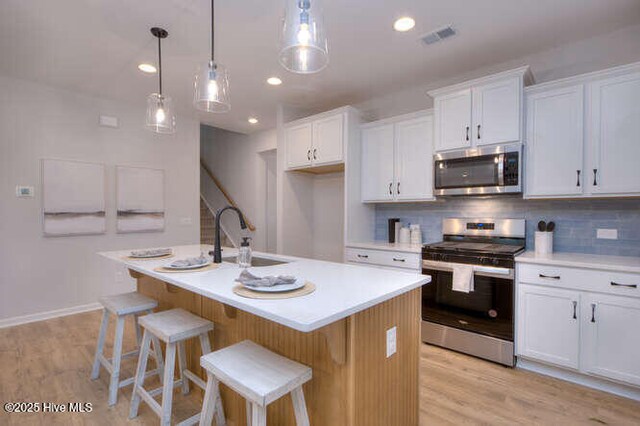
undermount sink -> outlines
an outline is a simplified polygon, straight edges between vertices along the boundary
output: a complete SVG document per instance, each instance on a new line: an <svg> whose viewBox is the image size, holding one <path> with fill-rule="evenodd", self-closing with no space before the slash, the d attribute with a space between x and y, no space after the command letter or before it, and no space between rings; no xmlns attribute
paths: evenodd
<svg viewBox="0 0 640 426"><path fill-rule="evenodd" d="M258 267L271 266L289 263L289 262L260 257L252 257L251 266ZM229 257L223 257L221 261L232 263L237 263L237 256L231 256Z"/></svg>

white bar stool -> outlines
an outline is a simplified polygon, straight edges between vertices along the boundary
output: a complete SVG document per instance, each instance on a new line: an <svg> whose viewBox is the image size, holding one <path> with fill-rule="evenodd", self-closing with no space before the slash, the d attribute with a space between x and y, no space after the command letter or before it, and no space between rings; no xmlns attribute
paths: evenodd
<svg viewBox="0 0 640 426"><path fill-rule="evenodd" d="M309 420L302 385L312 378L311 368L274 353L248 340L238 343L201 357L201 365L207 372L208 379L200 422L200 426L211 425L213 414L217 413L217 426L221 425L219 417L224 414L217 410L220 404L219 382L223 383L246 399L247 426L266 426L267 405L290 392L291 395L297 426L309 426Z"/></svg>
<svg viewBox="0 0 640 426"><path fill-rule="evenodd" d="M212 322L190 313L182 309L173 309L144 316L139 319L139 323L144 329L142 342L132 396L129 419L137 417L141 399L145 401L159 417L163 426L170 425L171 419L173 391L174 387L181 386L183 394L187 394L189 390L189 380L204 390L206 385L204 381L186 368L186 357L184 341L194 337L199 337L203 355L211 351L208 332L212 330L214 326ZM166 354L163 383L162 387L148 391L143 387L151 340L156 337L166 342ZM199 413L178 424L183 425L197 424L200 418ZM174 381L174 376L176 349L178 350L178 358L180 378ZM161 405L153 398L162 393L162 400Z"/></svg>
<svg viewBox="0 0 640 426"><path fill-rule="evenodd" d="M108 405L114 405L117 401L117 395L119 388L132 384L135 379L132 377L119 381L121 359L138 355L141 339L140 330L138 322L138 315L151 313L158 305L157 301L136 292L132 292L100 298L100 302L104 307L102 320L91 376L92 380L98 379L101 365L110 373L110 379ZM131 314L135 319L137 349L126 353L122 355L122 348L125 318ZM109 361L103 354L104 346L109 319L109 314L113 314L116 318L115 336L112 357ZM162 353L157 339L154 339L154 353L157 369L146 372L147 376L158 373L160 377L163 369Z"/></svg>

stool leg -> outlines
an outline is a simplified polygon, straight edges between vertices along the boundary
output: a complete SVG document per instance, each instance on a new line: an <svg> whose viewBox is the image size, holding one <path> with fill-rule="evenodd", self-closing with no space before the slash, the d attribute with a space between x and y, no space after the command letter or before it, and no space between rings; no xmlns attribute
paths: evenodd
<svg viewBox="0 0 640 426"><path fill-rule="evenodd" d="M139 405L141 400L139 393L139 389L143 387L149 352L151 339L150 333L146 330L144 332L140 350L136 373L132 393L132 398L131 400L129 418L132 419L137 417Z"/></svg>
<svg viewBox="0 0 640 426"><path fill-rule="evenodd" d="M138 315L133 315L134 320L136 335L136 345L138 349L139 349L141 345L142 335L141 328L138 321Z"/></svg>
<svg viewBox="0 0 640 426"><path fill-rule="evenodd" d="M307 411L305 401L303 390L301 386L300 386L292 390L291 394L297 426L309 426L309 420Z"/></svg>
<svg viewBox="0 0 640 426"><path fill-rule="evenodd" d="M254 403L253 402L251 412L252 410L252 417L251 426L266 426L267 409L264 407Z"/></svg>
<svg viewBox="0 0 640 426"><path fill-rule="evenodd" d="M94 380L99 377L100 367L100 357L103 353L105 339L106 333L108 326L109 314L107 310L108 309L104 309L99 334L93 366L91 375L91 379Z"/></svg>
<svg viewBox="0 0 640 426"><path fill-rule="evenodd" d="M210 426L212 423L214 412L216 416L216 426L225 426L226 422L221 403L221 399L219 391L219 382L211 373L207 372L207 383L203 400L203 406L200 419L200 426Z"/></svg>
<svg viewBox="0 0 640 426"><path fill-rule="evenodd" d="M156 366L159 371L158 376L161 384L163 384L163 374L164 370L163 357L161 348L159 340L155 335L151 335L151 339L153 346L155 357Z"/></svg>
<svg viewBox="0 0 640 426"><path fill-rule="evenodd" d="M117 401L117 394L119 387L119 380L122 348L125 320L124 316L118 316L116 326L116 331L112 359L112 367L113 369L110 382L109 391L109 400L108 402L110 406L114 405Z"/></svg>
<svg viewBox="0 0 640 426"><path fill-rule="evenodd" d="M177 345L178 345L178 362L180 373L180 377L182 381L182 394L185 395L189 393L189 379L183 374L186 369L186 361L185 363L186 358L185 345L184 341L180 341Z"/></svg>
<svg viewBox="0 0 640 426"><path fill-rule="evenodd" d="M175 363L176 347L176 343L167 343L166 348L166 352L162 398L162 407L161 426L169 426L171 421L171 417L174 377Z"/></svg>
<svg viewBox="0 0 640 426"><path fill-rule="evenodd" d="M252 403L248 400L246 400L246 418L247 426L252 426Z"/></svg>

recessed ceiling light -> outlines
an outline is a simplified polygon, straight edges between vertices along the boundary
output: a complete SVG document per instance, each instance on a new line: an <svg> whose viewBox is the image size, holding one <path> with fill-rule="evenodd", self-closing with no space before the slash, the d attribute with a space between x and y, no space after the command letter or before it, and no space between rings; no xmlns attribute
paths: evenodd
<svg viewBox="0 0 640 426"><path fill-rule="evenodd" d="M252 124L256 124L258 123L258 119L253 117L250 117L248 120L249 123Z"/></svg>
<svg viewBox="0 0 640 426"><path fill-rule="evenodd" d="M271 77L267 79L267 83L270 85L272 85L276 86L282 84L282 80L280 78L276 77Z"/></svg>
<svg viewBox="0 0 640 426"><path fill-rule="evenodd" d="M401 17L395 21L393 26L395 30L401 32L405 32L410 30L415 27L415 22L413 18L409 17Z"/></svg>
<svg viewBox="0 0 640 426"><path fill-rule="evenodd" d="M156 67L154 65L147 63L142 63L138 65L138 69L143 72L146 73L156 73L157 71Z"/></svg>

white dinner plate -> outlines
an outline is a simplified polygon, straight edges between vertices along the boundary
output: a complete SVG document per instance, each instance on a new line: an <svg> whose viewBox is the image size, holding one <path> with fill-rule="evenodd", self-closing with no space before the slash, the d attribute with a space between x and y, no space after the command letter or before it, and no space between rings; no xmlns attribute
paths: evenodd
<svg viewBox="0 0 640 426"><path fill-rule="evenodd" d="M136 255L135 255L132 251L129 256L132 258L138 258L142 259L147 258L151 258L162 257L167 256L172 254L172 252L165 253L159 254Z"/></svg>
<svg viewBox="0 0 640 426"><path fill-rule="evenodd" d="M202 268L210 265L212 263L210 262L206 262L208 263L185 266L176 267L171 265L171 263L164 265L164 268L172 270L189 270Z"/></svg>
<svg viewBox="0 0 640 426"><path fill-rule="evenodd" d="M273 293L291 291L296 290L301 288L305 286L305 281L300 279L295 282L291 284L285 284L268 287L261 287L243 286L243 287L256 292Z"/></svg>

